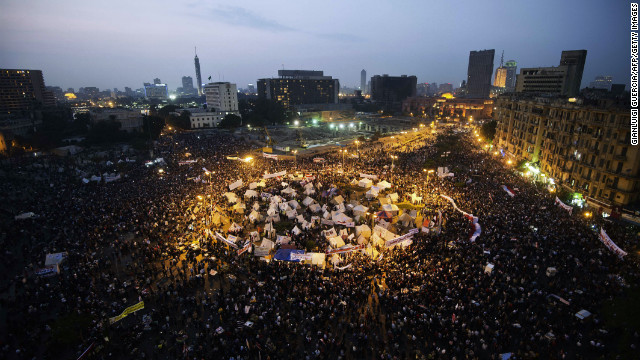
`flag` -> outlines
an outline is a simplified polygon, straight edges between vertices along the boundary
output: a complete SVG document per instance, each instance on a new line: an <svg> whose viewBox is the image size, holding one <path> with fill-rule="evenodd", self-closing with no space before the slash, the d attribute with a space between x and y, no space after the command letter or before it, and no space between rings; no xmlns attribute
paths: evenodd
<svg viewBox="0 0 640 360"><path fill-rule="evenodd" d="M211 76L210 77L209 75L208 80L211 80Z"/></svg>

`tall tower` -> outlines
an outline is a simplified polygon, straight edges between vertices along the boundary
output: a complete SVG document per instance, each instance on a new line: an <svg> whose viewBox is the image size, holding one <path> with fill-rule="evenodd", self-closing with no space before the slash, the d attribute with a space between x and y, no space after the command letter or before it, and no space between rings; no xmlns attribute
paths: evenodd
<svg viewBox="0 0 640 360"><path fill-rule="evenodd" d="M500 65L496 70L493 85L495 87L505 88L506 86L507 70L504 66L504 52L503 50L500 61Z"/></svg>
<svg viewBox="0 0 640 360"><path fill-rule="evenodd" d="M470 98L489 98L493 68L493 64L495 49L490 50L474 51L470 51L469 59L467 83L467 96Z"/></svg>
<svg viewBox="0 0 640 360"><path fill-rule="evenodd" d="M366 71L363 69L361 72L361 85L360 87L363 95L366 91Z"/></svg>
<svg viewBox="0 0 640 360"><path fill-rule="evenodd" d="M196 76L198 91L198 95L202 95L203 94L202 89L202 81L201 77L200 64L199 59L197 55L197 50L195 56L194 60L195 66Z"/></svg>

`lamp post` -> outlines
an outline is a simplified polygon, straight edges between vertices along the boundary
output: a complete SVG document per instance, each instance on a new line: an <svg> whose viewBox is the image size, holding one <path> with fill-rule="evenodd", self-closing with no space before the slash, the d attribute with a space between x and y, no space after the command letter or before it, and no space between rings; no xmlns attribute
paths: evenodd
<svg viewBox="0 0 640 360"><path fill-rule="evenodd" d="M357 154L359 155L359 143L360 143L357 139L355 142L357 150Z"/></svg>
<svg viewBox="0 0 640 360"><path fill-rule="evenodd" d="M295 168L296 166L297 168L297 152L298 152L297 150L293 150L292 152L294 155Z"/></svg>
<svg viewBox="0 0 640 360"><path fill-rule="evenodd" d="M346 151L347 150L340 150L342 154L342 166L344 171L345 166L345 162L344 158Z"/></svg>
<svg viewBox="0 0 640 360"><path fill-rule="evenodd" d="M391 155L392 161L392 166L391 170L393 171L394 167L394 160L398 158L397 156L393 155Z"/></svg>

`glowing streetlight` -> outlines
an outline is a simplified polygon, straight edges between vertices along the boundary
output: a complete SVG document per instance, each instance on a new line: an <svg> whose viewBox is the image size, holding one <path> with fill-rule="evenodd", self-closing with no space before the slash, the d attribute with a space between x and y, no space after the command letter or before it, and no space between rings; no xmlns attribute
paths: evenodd
<svg viewBox="0 0 640 360"><path fill-rule="evenodd" d="M299 121L297 120L294 121L294 126L298 126L299 125Z"/></svg>
<svg viewBox="0 0 640 360"><path fill-rule="evenodd" d="M391 154L392 162L392 170L393 172L394 164L394 160L398 158L398 156L392 155Z"/></svg>
<svg viewBox="0 0 640 360"><path fill-rule="evenodd" d="M512 164L512 160L508 160L507 163L507 164L511 165Z"/></svg>

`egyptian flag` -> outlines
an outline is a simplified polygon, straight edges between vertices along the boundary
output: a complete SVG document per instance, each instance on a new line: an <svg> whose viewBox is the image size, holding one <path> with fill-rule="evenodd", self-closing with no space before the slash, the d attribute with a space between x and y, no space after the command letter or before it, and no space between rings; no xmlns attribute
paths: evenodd
<svg viewBox="0 0 640 360"><path fill-rule="evenodd" d="M515 194L512 189L511 189L505 185L502 185L503 190L507 192L510 197L514 197L515 195Z"/></svg>

